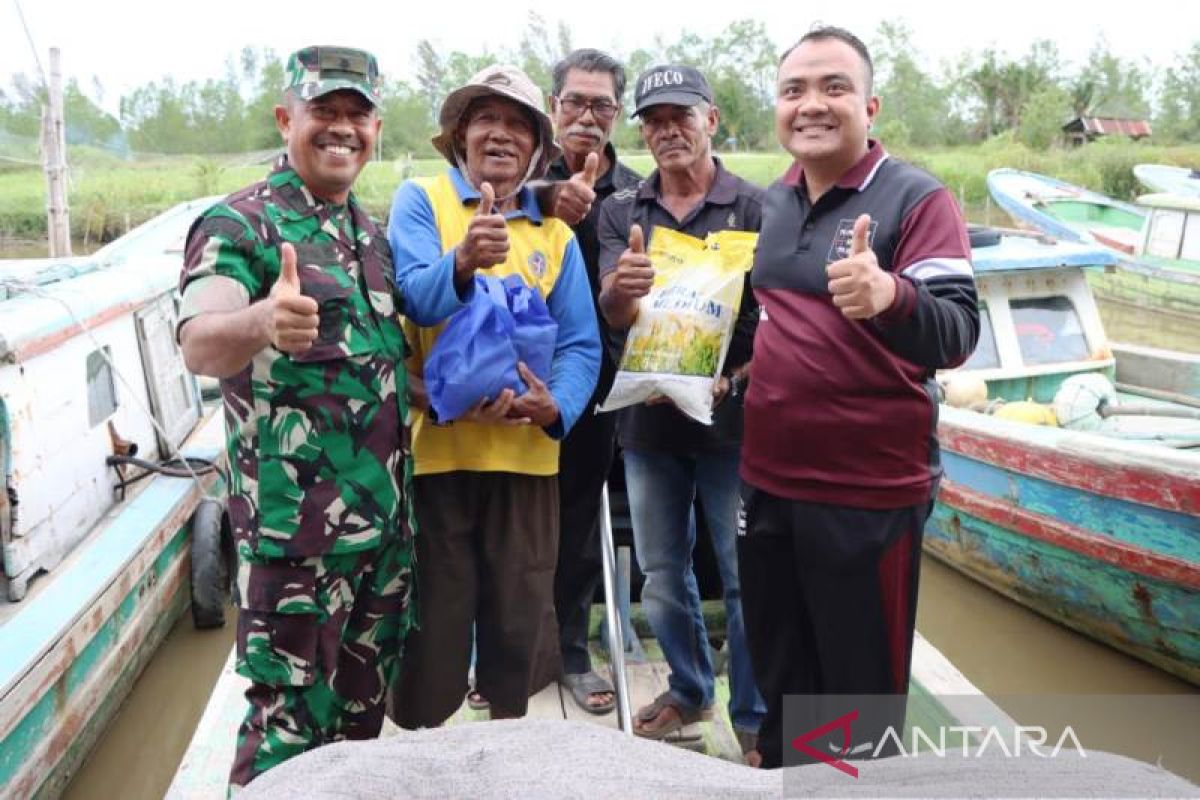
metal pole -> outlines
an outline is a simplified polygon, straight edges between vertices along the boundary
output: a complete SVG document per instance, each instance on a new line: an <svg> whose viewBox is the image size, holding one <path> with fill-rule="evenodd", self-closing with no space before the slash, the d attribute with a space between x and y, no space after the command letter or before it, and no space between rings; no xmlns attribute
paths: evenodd
<svg viewBox="0 0 1200 800"><path fill-rule="evenodd" d="M616 566L608 490L606 484L602 487L601 528L601 541L608 647L611 662L612 680L614 685L619 727L629 735L633 735L633 728L628 685L625 664L625 641L617 605Z"/></svg>

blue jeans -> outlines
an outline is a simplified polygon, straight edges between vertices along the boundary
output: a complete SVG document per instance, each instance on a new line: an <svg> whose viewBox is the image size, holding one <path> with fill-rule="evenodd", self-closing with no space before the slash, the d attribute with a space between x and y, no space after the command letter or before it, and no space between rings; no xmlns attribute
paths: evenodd
<svg viewBox="0 0 1200 800"><path fill-rule="evenodd" d="M692 557L696 536L693 502L698 491L721 577L727 624L731 697L728 715L736 729L756 733L767 708L755 685L743 621L737 565L736 532L740 484L737 451L709 453L694 457L649 451L624 450L626 481L637 559L646 580L641 593L642 606L670 669L669 686L671 695L686 706L703 709L714 702L714 675Z"/></svg>

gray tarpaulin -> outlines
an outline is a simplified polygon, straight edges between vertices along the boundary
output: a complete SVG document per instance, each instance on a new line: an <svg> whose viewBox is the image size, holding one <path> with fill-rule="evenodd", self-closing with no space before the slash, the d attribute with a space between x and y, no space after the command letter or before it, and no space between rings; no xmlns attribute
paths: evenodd
<svg viewBox="0 0 1200 800"><path fill-rule="evenodd" d="M359 798L363 800L402 798L673 798L778 798L784 794L784 771L761 771L659 743L635 738L598 725L574 721L516 720L458 725L362 742L343 742L322 747L291 760L259 777L238 796L238 800L293 800L297 798ZM1044 797L1200 797L1200 787L1159 768L1119 756L1092 751L1084 758L1066 750L1053 759L992 756L942 759L925 756L856 763L861 771L856 780L823 764L788 769L786 779L789 796Z"/></svg>

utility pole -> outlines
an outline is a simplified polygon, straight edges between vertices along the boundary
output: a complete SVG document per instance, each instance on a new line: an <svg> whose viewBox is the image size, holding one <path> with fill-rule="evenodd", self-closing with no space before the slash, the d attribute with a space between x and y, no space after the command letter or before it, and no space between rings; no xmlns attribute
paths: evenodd
<svg viewBox="0 0 1200 800"><path fill-rule="evenodd" d="M62 84L59 48L50 48L50 76L48 88L48 105L43 107L42 126L42 140L43 162L47 185L48 240L51 257L71 256L69 213L66 182L67 174Z"/></svg>

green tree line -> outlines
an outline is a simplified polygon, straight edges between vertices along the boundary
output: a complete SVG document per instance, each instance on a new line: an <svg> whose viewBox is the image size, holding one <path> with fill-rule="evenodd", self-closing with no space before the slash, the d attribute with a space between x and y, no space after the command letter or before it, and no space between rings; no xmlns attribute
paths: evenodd
<svg viewBox="0 0 1200 800"><path fill-rule="evenodd" d="M936 67L923 63L905 23L884 21L869 39L876 65L875 90L885 101L875 130L891 147L938 147L984 141L1004 133L1033 148L1046 148L1059 140L1063 123L1078 115L1132 117L1152 121L1155 143L1200 143L1200 40L1164 67L1116 56L1104 39L1097 40L1083 65L1068 65L1052 40L1036 40L1023 55L1011 56L993 48L967 52ZM180 83L169 77L148 82L121 98L119 119L100 110L104 90L98 80L86 90L73 79L65 87L68 142L94 145L117 153L208 154L239 153L276 148L279 140L270 111L279 99L285 55L248 47L226 60L222 77ZM773 84L779 48L760 21L740 20L710 39L685 30L672 42L659 37L652 46L614 55L624 60L632 80L645 66L665 60L694 64L708 76L723 116L717 142L724 149L753 150L773 147ZM572 31L562 23L551 27L542 16L531 12L521 38L511 47L473 53L439 50L430 40L421 41L412 55L412 81L386 79L383 88L385 126L381 144L384 157L429 156L438 107L446 94L480 67L499 60L517 63L548 91L553 63L576 45ZM45 90L27 75L15 75L0 96L0 132L19 137L37 137ZM634 125L619 124L614 136L618 146L636 146L638 135Z"/></svg>

